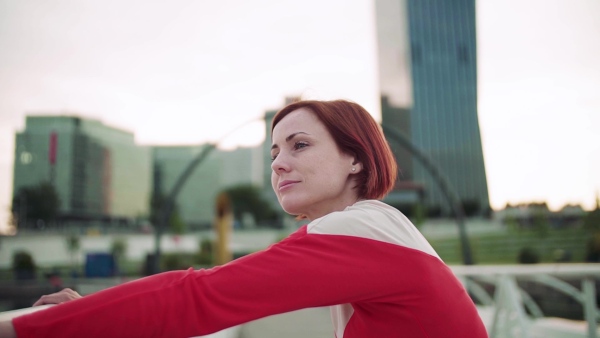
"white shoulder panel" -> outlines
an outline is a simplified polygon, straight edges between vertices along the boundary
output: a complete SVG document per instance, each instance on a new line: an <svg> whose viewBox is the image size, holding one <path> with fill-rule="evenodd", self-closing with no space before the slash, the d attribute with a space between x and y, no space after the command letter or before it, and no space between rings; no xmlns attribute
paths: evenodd
<svg viewBox="0 0 600 338"><path fill-rule="evenodd" d="M360 201L340 212L334 212L313 221L308 224L307 229L307 234L334 235L340 235L351 236L375 240L398 245L418 250L439 258L435 251L424 237L406 216L396 209L382 202L375 200Z"/></svg>

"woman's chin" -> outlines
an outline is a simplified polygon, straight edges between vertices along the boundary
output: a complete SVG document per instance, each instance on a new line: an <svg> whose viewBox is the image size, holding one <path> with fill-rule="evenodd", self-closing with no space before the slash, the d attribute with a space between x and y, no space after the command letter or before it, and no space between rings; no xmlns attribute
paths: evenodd
<svg viewBox="0 0 600 338"><path fill-rule="evenodd" d="M298 215L303 214L300 207L297 204L293 203L285 203L285 201L281 201L280 203L282 207L283 210L287 213L294 216Z"/></svg>

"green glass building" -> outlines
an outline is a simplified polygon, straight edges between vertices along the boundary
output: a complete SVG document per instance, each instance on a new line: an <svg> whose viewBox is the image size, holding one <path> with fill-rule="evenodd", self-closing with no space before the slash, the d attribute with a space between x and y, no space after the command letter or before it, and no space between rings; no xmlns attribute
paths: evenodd
<svg viewBox="0 0 600 338"><path fill-rule="evenodd" d="M33 187L47 181L54 186L60 200L59 217L63 220L110 222L118 221L129 222L148 213L148 203L151 187L151 155L148 148L135 143L132 133L105 125L99 121L72 116L27 116L24 130L16 134L13 185L13 196L17 195L21 188ZM23 201L21 208L27 208L27 201ZM26 224L36 220L22 220Z"/></svg>
<svg viewBox="0 0 600 338"><path fill-rule="evenodd" d="M382 123L403 133L438 167L460 199L466 209L485 214L489 208L489 199L477 110L477 69L475 0L375 0L376 10L380 87L382 102ZM423 186L426 206L431 210L438 209L445 213L449 213L449 206L430 173L395 142L390 140L402 171L401 178Z"/></svg>

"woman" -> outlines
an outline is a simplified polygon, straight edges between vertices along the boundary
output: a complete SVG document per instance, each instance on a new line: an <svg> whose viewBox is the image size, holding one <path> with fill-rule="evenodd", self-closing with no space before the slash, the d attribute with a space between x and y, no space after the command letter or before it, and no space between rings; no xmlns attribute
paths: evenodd
<svg viewBox="0 0 600 338"><path fill-rule="evenodd" d="M287 106L276 114L272 123L272 186L283 209L288 213L311 221L288 237L264 250L208 270L172 271L140 279L12 320L18 337L187 337L207 334L263 317L309 307L330 306L336 338L368 337L487 337L486 331L473 303L463 287L425 239L403 214L380 201L394 186L397 169L393 156L378 125L363 107L351 102L339 101L300 101ZM66 294L60 293L40 302L62 302Z"/></svg>

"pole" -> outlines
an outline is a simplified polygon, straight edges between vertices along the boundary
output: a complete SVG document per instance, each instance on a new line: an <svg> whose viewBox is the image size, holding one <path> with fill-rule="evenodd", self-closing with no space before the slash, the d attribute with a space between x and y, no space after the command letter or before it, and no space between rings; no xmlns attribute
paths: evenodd
<svg viewBox="0 0 600 338"><path fill-rule="evenodd" d="M156 273L160 272L160 264L161 252L160 243L162 235L168 225L173 209L176 197L189 177L198 165L202 163L205 159L216 146L215 144L209 143L202 150L188 165L182 174L178 179L173 188L167 197L160 211L157 224L155 230L155 251L153 269L152 273Z"/></svg>
<svg viewBox="0 0 600 338"><path fill-rule="evenodd" d="M222 192L217 196L216 205L216 209L215 230L217 235L215 249L215 259L214 263L217 265L222 265L232 260L232 254L229 248L229 239L233 223L233 218L231 202L227 192Z"/></svg>
<svg viewBox="0 0 600 338"><path fill-rule="evenodd" d="M196 168L196 167L202 163L212 150L214 150L219 143L228 136L239 129L253 122L259 121L265 119L262 117L247 121L239 125L221 138L220 141L213 143L208 143L200 153L190 162L173 187L160 211L158 224L156 225L155 232L155 254L153 268L153 273L158 273L160 270L160 262L161 252L160 243L161 237L166 227L171 216L176 198L186 181Z"/></svg>
<svg viewBox="0 0 600 338"><path fill-rule="evenodd" d="M425 168L430 174L442 192L445 198L449 204L453 212L458 227L463 259L463 264L468 265L474 264L465 224L465 216L463 208L458 196L452 188L446 178L435 164L419 149L405 136L400 132L394 129L381 125L385 134L400 143L400 145L411 153Z"/></svg>

